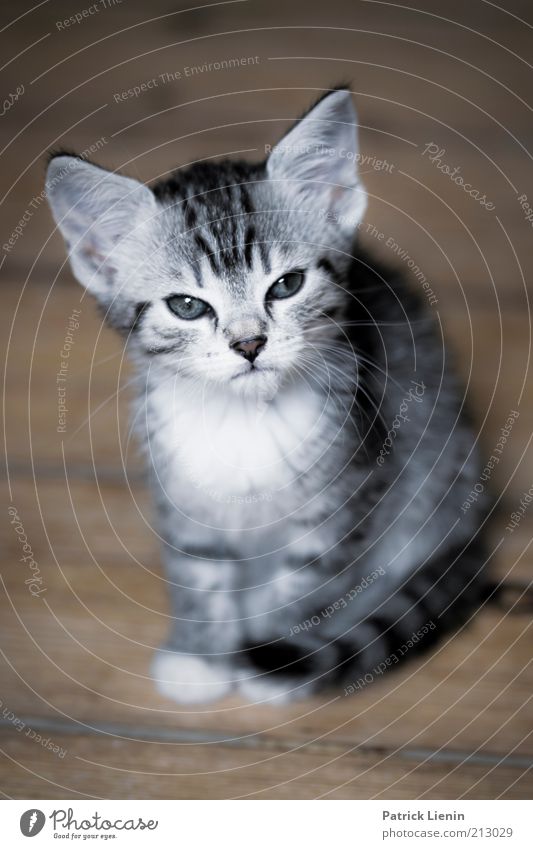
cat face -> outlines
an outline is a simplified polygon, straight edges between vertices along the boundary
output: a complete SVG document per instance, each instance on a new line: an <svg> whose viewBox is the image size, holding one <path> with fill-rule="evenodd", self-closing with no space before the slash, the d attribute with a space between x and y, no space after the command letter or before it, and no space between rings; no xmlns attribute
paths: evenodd
<svg viewBox="0 0 533 849"><path fill-rule="evenodd" d="M265 162L258 165L224 162L191 166L150 189L134 180L110 173L74 157L54 156L47 173L47 194L55 219L65 238L73 271L105 308L108 321L130 336L136 351L166 370L246 396L272 397L291 375L307 376L320 370L348 295L338 282L348 259L354 232L365 209L365 195L357 179L355 163L357 151L356 118L348 91L331 92L276 145Z"/></svg>

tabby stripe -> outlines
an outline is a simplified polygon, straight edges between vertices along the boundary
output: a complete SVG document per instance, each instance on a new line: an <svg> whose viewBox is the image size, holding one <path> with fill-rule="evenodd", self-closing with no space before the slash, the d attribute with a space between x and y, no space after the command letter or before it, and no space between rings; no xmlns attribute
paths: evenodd
<svg viewBox="0 0 533 849"><path fill-rule="evenodd" d="M240 192L241 202L243 209L246 214L252 214L254 211L254 207L252 203L251 198L246 186L240 183Z"/></svg>
<svg viewBox="0 0 533 849"><path fill-rule="evenodd" d="M203 282L199 265L197 262L192 262L191 266L195 279L195 281L199 287L203 287Z"/></svg>
<svg viewBox="0 0 533 849"><path fill-rule="evenodd" d="M172 345L155 347L154 345L147 350L147 354L151 355L155 355L171 353L175 353L183 350L185 343L182 341Z"/></svg>
<svg viewBox="0 0 533 849"><path fill-rule="evenodd" d="M317 269L322 270L336 281L339 278L336 271L330 260L325 257L322 258L317 261Z"/></svg>
<svg viewBox="0 0 533 849"><path fill-rule="evenodd" d="M195 227L197 222L197 214L191 203L190 199L186 199L184 207L185 223L187 228L191 229Z"/></svg>
<svg viewBox="0 0 533 849"><path fill-rule="evenodd" d="M252 267L253 257L253 246L255 239L256 233L255 228L251 225L249 225L246 230L245 236L244 257L246 265L250 268Z"/></svg>
<svg viewBox="0 0 533 849"><path fill-rule="evenodd" d="M432 589L430 589L424 598L418 595L417 588L408 586L402 589L402 594L410 605L411 609L410 613L416 615L420 614L420 618L426 620L421 624L425 624L436 615L435 604L437 600L432 595ZM426 591L420 588L421 593Z"/></svg>
<svg viewBox="0 0 533 849"><path fill-rule="evenodd" d="M181 556L194 558L200 560L213 561L217 562L226 560L234 562L242 559L237 551L232 548L224 546L225 547L212 548L204 546L191 544L187 544L186 548L180 548L180 552Z"/></svg>
<svg viewBox="0 0 533 849"><path fill-rule="evenodd" d="M232 259L233 264L237 265L240 259L238 247L239 235L239 228L240 220L235 212L230 219L231 231ZM234 189L232 188L229 193L230 195L230 204L228 208L232 210L237 210L237 198L234 199Z"/></svg>
<svg viewBox="0 0 533 849"><path fill-rule="evenodd" d="M151 306L151 302L147 301L137 303L134 314L134 318L130 328L130 332L134 333L139 331L142 321L143 316L146 310Z"/></svg>
<svg viewBox="0 0 533 849"><path fill-rule="evenodd" d="M197 234L195 236L195 242L199 250L203 252L208 259L212 269L215 274L219 276L220 274L220 270L215 256L215 252L211 250L211 249L205 240L201 235Z"/></svg>
<svg viewBox="0 0 533 849"><path fill-rule="evenodd" d="M265 273L270 273L271 267L269 252L268 247L266 243L262 241L257 243L259 247L260 254L261 260Z"/></svg>
<svg viewBox="0 0 533 849"><path fill-rule="evenodd" d="M397 622L392 622L384 615L372 615L363 622L377 629L379 639L382 641L386 648L386 658L396 653L404 641L401 630Z"/></svg>

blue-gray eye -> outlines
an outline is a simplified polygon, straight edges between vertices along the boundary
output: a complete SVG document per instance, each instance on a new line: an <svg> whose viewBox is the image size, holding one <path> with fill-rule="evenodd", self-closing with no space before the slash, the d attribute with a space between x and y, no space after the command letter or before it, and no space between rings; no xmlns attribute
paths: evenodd
<svg viewBox="0 0 533 849"><path fill-rule="evenodd" d="M278 299L283 299L288 298L294 295L300 290L304 283L305 275L303 271L299 270L295 270L285 274L276 281L268 290L266 296L267 301Z"/></svg>
<svg viewBox="0 0 533 849"><path fill-rule="evenodd" d="M170 310L181 319L192 320L199 318L208 313L212 313L212 309L208 303L198 298L186 295L173 295L165 300Z"/></svg>

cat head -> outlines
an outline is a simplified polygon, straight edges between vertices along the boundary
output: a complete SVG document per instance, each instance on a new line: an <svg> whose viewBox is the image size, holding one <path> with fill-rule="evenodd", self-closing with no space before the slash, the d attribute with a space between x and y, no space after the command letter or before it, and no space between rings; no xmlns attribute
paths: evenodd
<svg viewBox="0 0 533 849"><path fill-rule="evenodd" d="M366 207L366 195L357 177L357 120L349 90L339 89L324 96L285 136L259 165L228 161L191 165L150 188L131 178L112 173L73 155L53 155L47 170L46 193L56 222L65 240L74 276L98 299L110 323L127 334L137 353L164 369L208 384L214 382L240 394L272 397L288 375L317 371L348 296L342 285L342 271L349 264L354 233Z"/></svg>

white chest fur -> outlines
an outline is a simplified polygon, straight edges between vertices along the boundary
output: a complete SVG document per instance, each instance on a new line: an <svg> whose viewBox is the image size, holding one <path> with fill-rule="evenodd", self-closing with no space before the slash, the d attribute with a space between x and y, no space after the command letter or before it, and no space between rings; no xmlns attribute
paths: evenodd
<svg viewBox="0 0 533 849"><path fill-rule="evenodd" d="M223 390L206 389L201 391L186 384L177 384L172 388L162 387L151 393L148 412L153 443L151 447L152 460L166 478L187 479L197 488L214 491L227 496L245 496L250 494L262 497L286 485L313 466L327 444L326 434L331 425L331 412L325 405L325 400L304 383L295 383L281 390L271 402L260 402L242 398Z"/></svg>

